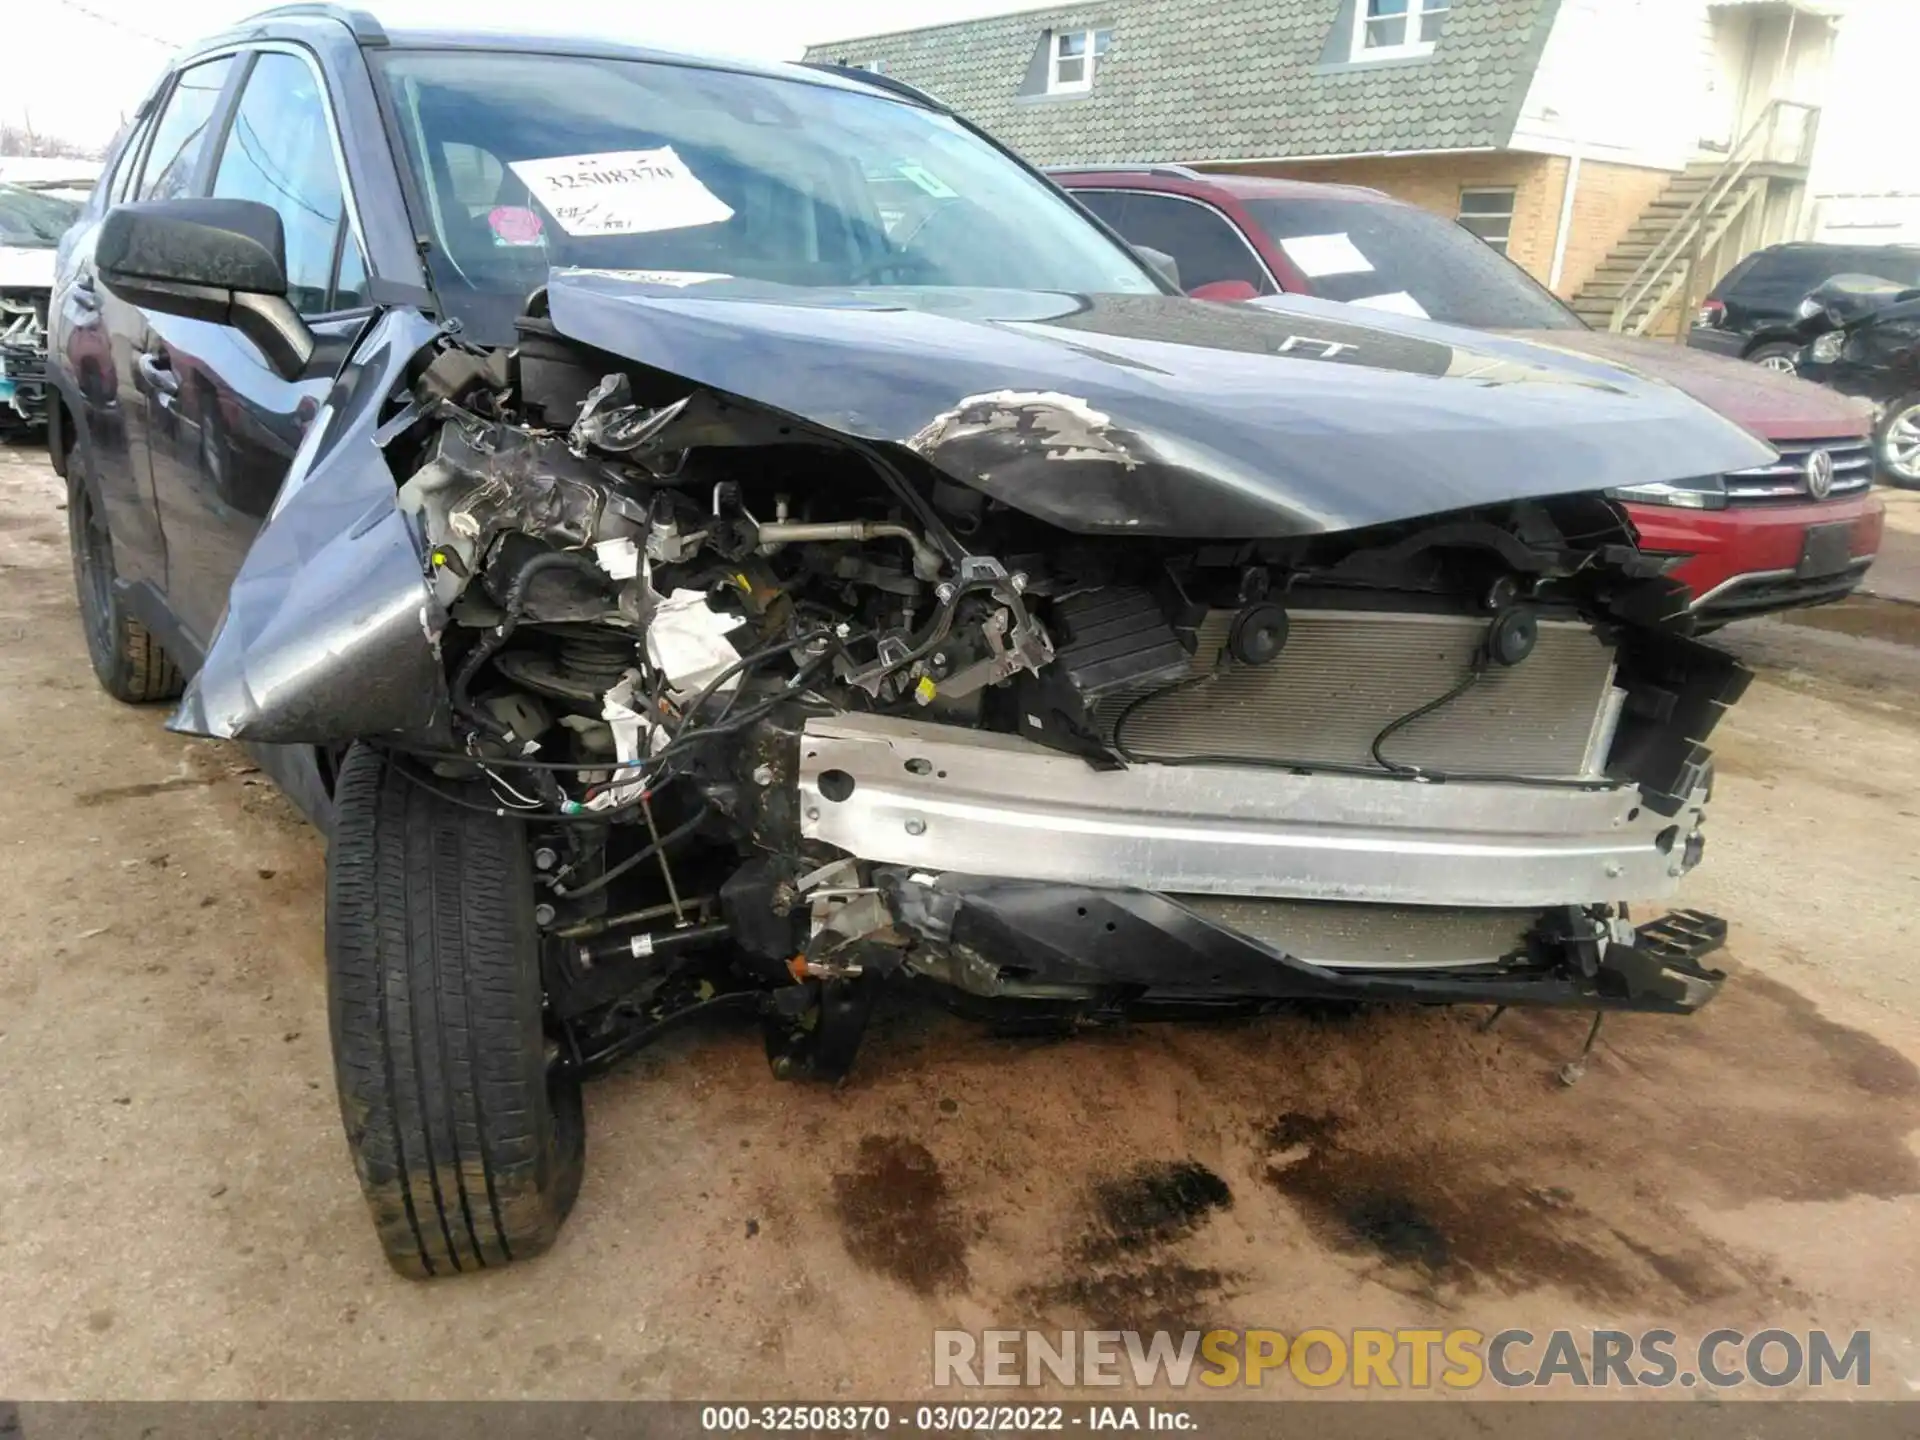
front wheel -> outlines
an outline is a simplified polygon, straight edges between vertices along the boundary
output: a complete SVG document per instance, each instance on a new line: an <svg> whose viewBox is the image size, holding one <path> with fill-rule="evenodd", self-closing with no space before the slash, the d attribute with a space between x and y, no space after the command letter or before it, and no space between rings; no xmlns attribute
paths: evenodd
<svg viewBox="0 0 1920 1440"><path fill-rule="evenodd" d="M67 467L67 513L78 606L90 662L101 687L112 697L127 703L145 703L176 698L184 688L181 673L152 634L129 614L117 589L112 541L105 517L72 456Z"/></svg>
<svg viewBox="0 0 1920 1440"><path fill-rule="evenodd" d="M1876 440L1881 472L1891 484L1908 489L1920 488L1920 391L1903 397L1888 408L1877 430Z"/></svg>
<svg viewBox="0 0 1920 1440"><path fill-rule="evenodd" d="M1754 348L1746 357L1749 361L1776 373L1792 375L1797 374L1797 357L1800 346L1785 342L1770 342Z"/></svg>
<svg viewBox="0 0 1920 1440"><path fill-rule="evenodd" d="M551 1246L578 1193L585 1153L580 1081L545 1036L532 868L521 822L456 803L457 782L435 781L429 790L371 747L350 750L337 782L328 864L326 936L331 1036L343 1123L366 1200L390 1263L418 1279L490 1268L537 1255Z"/></svg>

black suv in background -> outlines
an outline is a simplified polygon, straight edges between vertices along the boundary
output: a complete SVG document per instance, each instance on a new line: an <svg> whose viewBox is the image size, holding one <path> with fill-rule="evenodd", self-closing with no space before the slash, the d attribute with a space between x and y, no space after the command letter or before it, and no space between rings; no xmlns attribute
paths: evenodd
<svg viewBox="0 0 1920 1440"><path fill-rule="evenodd" d="M1786 374L1795 372L1795 356L1805 339L1796 337L1797 310L1805 296L1838 274L1862 274L1878 277L1901 286L1920 286L1920 246L1890 245L1868 246L1789 242L1755 251L1733 267L1705 300L1689 334L1689 346L1752 361Z"/></svg>

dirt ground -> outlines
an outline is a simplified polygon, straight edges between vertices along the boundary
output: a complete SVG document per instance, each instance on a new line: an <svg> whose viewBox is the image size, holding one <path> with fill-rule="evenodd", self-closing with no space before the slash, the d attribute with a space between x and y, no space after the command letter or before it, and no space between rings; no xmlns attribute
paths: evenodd
<svg viewBox="0 0 1920 1440"><path fill-rule="evenodd" d="M165 734L160 711L121 708L95 688L75 620L59 485L34 454L0 457L0 1096L0 1393L19 1397L905 1397L927 1392L935 1327L1508 1326L1872 1329L1876 1391L1920 1390L1920 959L1920 611L1886 599L1727 633L1763 675L1719 736L1720 778L1707 861L1682 898L1733 919L1732 981L1697 1019L1614 1016L1580 1085L1554 1079L1583 1036L1586 1017L1516 1014L1482 1035L1477 1009L1121 1031L1058 1044L1012 1043L919 1009L885 1012L844 1088L804 1088L772 1080L753 1032L720 1029L679 1038L588 1091L589 1173L578 1208L551 1256L505 1272L422 1285L395 1277L380 1258L341 1140L327 1053L321 950L322 845L234 747ZM1895 534L1907 558L1920 552L1920 506L1902 505Z"/></svg>

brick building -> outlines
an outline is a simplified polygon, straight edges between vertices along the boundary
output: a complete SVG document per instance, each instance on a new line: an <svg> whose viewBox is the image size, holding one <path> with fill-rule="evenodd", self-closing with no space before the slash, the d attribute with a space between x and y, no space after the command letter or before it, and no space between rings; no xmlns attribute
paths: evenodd
<svg viewBox="0 0 1920 1440"><path fill-rule="evenodd" d="M1738 255L1796 232L1839 0L1094 0L1090 2L812 46L807 60L867 67L927 91L1039 164L1161 163L1369 185L1461 220L1603 325L1642 330L1666 325Z"/></svg>

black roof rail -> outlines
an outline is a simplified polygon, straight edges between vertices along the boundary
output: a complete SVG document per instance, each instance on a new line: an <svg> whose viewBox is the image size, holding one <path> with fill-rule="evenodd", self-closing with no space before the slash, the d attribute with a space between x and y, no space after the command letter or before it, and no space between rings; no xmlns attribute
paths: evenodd
<svg viewBox="0 0 1920 1440"><path fill-rule="evenodd" d="M864 67L823 61L801 61L804 67L888 91L943 113L948 113L949 107L924 90L881 72L869 70Z"/></svg>
<svg viewBox="0 0 1920 1440"><path fill-rule="evenodd" d="M290 3L274 6L247 16L237 23L242 25L275 19L310 17L333 19L345 25L361 44L383 46L389 43L385 30L374 16L365 11L321 0L300 0L300 3Z"/></svg>
<svg viewBox="0 0 1920 1440"><path fill-rule="evenodd" d="M1127 173L1155 175L1192 180L1205 180L1211 177L1186 165L1165 163L1103 163L1078 165L1071 164L1049 165L1041 168L1049 174L1102 173Z"/></svg>

